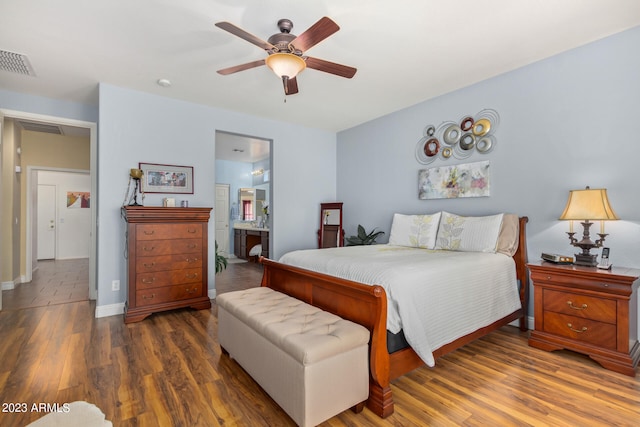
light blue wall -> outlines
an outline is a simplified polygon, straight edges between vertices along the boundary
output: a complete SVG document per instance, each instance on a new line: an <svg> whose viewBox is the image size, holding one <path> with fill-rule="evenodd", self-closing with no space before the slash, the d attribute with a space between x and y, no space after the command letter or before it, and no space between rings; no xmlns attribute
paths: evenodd
<svg viewBox="0 0 640 427"><path fill-rule="evenodd" d="M119 215L127 182L129 169L142 162L194 166L194 195L176 198L189 200L190 206L213 206L215 198L215 130L248 135L254 135L273 140L272 149L273 168L271 178L273 183L272 206L272 247L275 259L289 250L315 246L315 224L320 202L336 198L336 137L334 133L261 119L247 115L161 97L100 83L99 134L99 216L100 222L98 268L98 305L112 304L125 301L124 289L120 293L109 290L112 279L119 279L125 283L126 265L124 257L124 224ZM147 194L145 205L160 206L164 194ZM214 287L215 271L209 268L210 289ZM215 224L212 218L209 224L209 236L215 236ZM210 250L209 265L213 265L214 250ZM303 159L313 159L312 163Z"/></svg>
<svg viewBox="0 0 640 427"><path fill-rule="evenodd" d="M606 223L607 245L611 247L611 259L614 264L640 268L640 192L636 183L640 149L637 133L640 105L640 27L625 32L366 123L338 134L338 199L344 202L345 228L347 235L354 233L359 222L367 228L379 227L388 234L393 213L417 213L443 210L470 215L507 211L529 216L528 235L529 260L537 260L543 251L575 254L567 239L568 224L557 219L565 206L569 190L586 187L607 188L611 204L621 220ZM476 113L485 108L497 110L500 115L500 125L496 135L499 145L488 155L477 154L464 161L437 161L428 166L421 165L415 160L414 151L426 125L435 125ZM473 162L486 159L491 161L491 196L486 198L435 200L417 200L417 176L420 169L448 164Z"/></svg>
<svg viewBox="0 0 640 427"><path fill-rule="evenodd" d="M0 108L15 111L58 117L96 123L98 118L98 106L80 104L66 101L62 101L38 96L9 91L0 89Z"/></svg>

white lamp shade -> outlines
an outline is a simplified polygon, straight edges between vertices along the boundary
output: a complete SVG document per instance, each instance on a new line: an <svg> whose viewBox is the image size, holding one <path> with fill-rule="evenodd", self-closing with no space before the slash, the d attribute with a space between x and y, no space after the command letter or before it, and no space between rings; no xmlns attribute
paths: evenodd
<svg viewBox="0 0 640 427"><path fill-rule="evenodd" d="M288 53L275 53L268 56L265 61L267 66L272 69L277 76L281 78L285 76L291 79L295 77L306 68L306 62L301 57Z"/></svg>
<svg viewBox="0 0 640 427"><path fill-rule="evenodd" d="M571 190L569 196L565 209L559 219L564 220L618 220L619 218L613 210L608 200L606 189L591 189L588 187L583 190Z"/></svg>

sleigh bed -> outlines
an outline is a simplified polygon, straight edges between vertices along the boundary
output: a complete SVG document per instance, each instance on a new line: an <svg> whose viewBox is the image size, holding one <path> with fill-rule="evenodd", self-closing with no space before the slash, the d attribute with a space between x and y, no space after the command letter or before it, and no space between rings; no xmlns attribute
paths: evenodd
<svg viewBox="0 0 640 427"><path fill-rule="evenodd" d="M409 318L412 310L418 312L423 308L407 308L406 304L417 298L404 296L384 283L394 270L409 272L410 276L401 276L408 282L421 275L422 264L403 264L398 268L384 264L391 254L399 253L404 259L420 256L419 249L395 246L391 235L389 244L367 249L338 248L301 251L303 256L286 254L279 262L261 258L264 269L262 284L364 326L371 331L369 364L370 372L370 391L367 407L383 419L393 413L394 405L390 385L391 381L425 364L432 366L438 358L470 342L518 319L521 331L526 329L528 286L526 239L525 229L528 217L516 217L511 219L516 238L509 254L479 254L483 266L492 255L510 263L513 277L513 285L517 306L513 302L497 311L493 310L493 317L481 316L485 309L480 308L481 319L468 321L478 323L460 326L450 340L439 332L444 323L459 323L471 306L482 306L479 301L486 298L466 295L478 286L457 289L455 283L443 282L440 293L431 298L438 299L444 296L442 289L453 294L453 306L447 306L443 298L432 311L446 322L438 322L438 318L431 317L427 323L432 329L425 340L417 339L404 320L394 320L399 314ZM448 251L424 249L425 257L436 258L435 263L451 270L476 271L485 269L457 263L468 256L463 251L457 259ZM350 265L367 264L357 257L369 259L368 265L381 271L378 275L351 269ZM460 301L472 299L456 309L456 297ZM492 297L496 291L488 287L484 294ZM436 313L438 308L446 310L444 315ZM339 250L339 256L330 254L334 250ZM431 347L423 341L431 341L435 344ZM444 276L436 276L435 281L440 281ZM394 217L392 235L397 221ZM349 259L351 249L355 255ZM409 346L413 341L415 349ZM366 251L376 251L375 255ZM418 280L417 289L421 287Z"/></svg>

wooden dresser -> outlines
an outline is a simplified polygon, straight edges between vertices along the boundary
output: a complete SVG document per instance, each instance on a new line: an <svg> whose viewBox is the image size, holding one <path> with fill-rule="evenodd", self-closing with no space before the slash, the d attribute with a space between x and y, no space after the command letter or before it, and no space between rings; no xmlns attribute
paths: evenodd
<svg viewBox="0 0 640 427"><path fill-rule="evenodd" d="M594 267L584 267L572 265L560 265L541 261L537 263L528 264L534 286L535 330L530 333L529 345L548 351L566 349L586 354L607 369L635 377L635 369L640 359L640 345L638 341L638 290L640 270L613 266L612 270L601 270Z"/></svg>
<svg viewBox="0 0 640 427"><path fill-rule="evenodd" d="M126 323L140 321L155 312L185 307L204 309L212 307L208 294L208 224L211 208L183 208L127 206L122 208L122 215L127 223L127 237L126 250L128 270L128 287L124 318Z"/></svg>

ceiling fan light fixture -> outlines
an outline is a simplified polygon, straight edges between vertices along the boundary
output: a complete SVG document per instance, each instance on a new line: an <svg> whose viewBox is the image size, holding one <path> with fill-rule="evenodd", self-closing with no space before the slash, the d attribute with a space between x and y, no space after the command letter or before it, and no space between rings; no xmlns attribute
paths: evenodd
<svg viewBox="0 0 640 427"><path fill-rule="evenodd" d="M280 78L287 76L290 80L294 78L306 68L306 62L299 56L289 53L272 53L265 59L266 65Z"/></svg>

